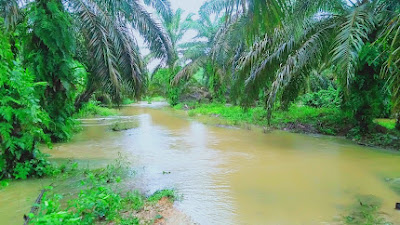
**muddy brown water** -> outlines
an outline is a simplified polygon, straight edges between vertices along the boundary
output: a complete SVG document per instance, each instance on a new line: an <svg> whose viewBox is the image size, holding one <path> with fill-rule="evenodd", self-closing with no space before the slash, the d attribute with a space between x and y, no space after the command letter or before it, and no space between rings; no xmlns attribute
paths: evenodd
<svg viewBox="0 0 400 225"><path fill-rule="evenodd" d="M123 117L86 120L83 121L84 130L69 143L55 145L53 150L45 150L52 155L53 161L72 159L90 167L105 165L117 158L119 152L137 171L137 175L126 183L126 187L139 188L147 193L166 188L175 188L184 198L175 205L183 212L200 224L336 224L355 202L360 195L374 196L382 201L382 213L395 224L400 224L400 213L394 210L395 202L400 202L400 196L390 189L384 179L400 177L400 155L375 149L362 147L341 138L295 134L283 132L273 132L265 135L261 132L239 129L232 129L208 125L177 115L172 110L149 107L145 104L121 109ZM0 192L0 224L22 224L22 217L30 208L41 188L54 181L46 179L13 182ZM112 132L109 127L115 120L135 122L138 126L132 129L119 132ZM69 188L67 184L60 192L68 192Z"/></svg>

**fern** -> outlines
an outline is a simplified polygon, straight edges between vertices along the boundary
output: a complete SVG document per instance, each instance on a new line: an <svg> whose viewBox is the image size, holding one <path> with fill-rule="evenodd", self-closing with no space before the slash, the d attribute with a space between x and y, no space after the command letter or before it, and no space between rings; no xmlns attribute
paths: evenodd
<svg viewBox="0 0 400 225"><path fill-rule="evenodd" d="M13 56L9 42L7 38L0 29L0 119L0 179L13 177L23 179L29 176L37 175L37 170L31 169L40 164L46 164L45 159L40 157L40 153L37 147L41 141L48 142L49 138L44 134L43 129L48 124L49 118L47 114L43 112L38 103L39 101L35 89L34 77L22 68L21 63L13 61ZM25 165L29 162L30 167L25 167L24 171L18 171L22 169L21 165ZM3 22L0 19L0 28Z"/></svg>

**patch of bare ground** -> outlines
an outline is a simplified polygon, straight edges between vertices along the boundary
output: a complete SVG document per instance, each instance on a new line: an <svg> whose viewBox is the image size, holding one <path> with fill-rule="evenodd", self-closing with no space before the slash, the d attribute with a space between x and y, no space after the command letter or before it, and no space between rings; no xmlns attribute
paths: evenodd
<svg viewBox="0 0 400 225"><path fill-rule="evenodd" d="M173 202L166 197L165 197L156 203L146 203L142 210L136 211L132 211L124 212L122 216L127 218L130 217L136 217L141 221L140 224L147 225L151 224L154 225L199 225L193 222L190 217L186 215L180 211L175 207L174 208ZM110 225L114 225L114 223L110 223Z"/></svg>

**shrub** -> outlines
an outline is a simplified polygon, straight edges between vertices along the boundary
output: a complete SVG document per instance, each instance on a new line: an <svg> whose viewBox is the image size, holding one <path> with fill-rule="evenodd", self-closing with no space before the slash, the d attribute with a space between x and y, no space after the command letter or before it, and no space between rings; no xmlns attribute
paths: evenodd
<svg viewBox="0 0 400 225"><path fill-rule="evenodd" d="M75 113L76 84L80 83L81 70L78 74L75 69L78 62L74 61L76 41L72 27L72 20L69 14L65 10L61 1L53 0L35 1L29 4L27 12L28 27L24 31L25 34L23 52L24 61L34 76L36 82L47 82L40 90L40 104L44 110L48 113L51 119L49 126L44 127L44 131L50 136L53 141L65 141L71 138L77 124L71 117Z"/></svg>
<svg viewBox="0 0 400 225"><path fill-rule="evenodd" d="M314 92L305 94L299 98L300 102L304 105L312 107L320 108L327 107L339 107L341 103L340 98L338 94L338 91L332 87L331 87L326 90L321 90L317 92Z"/></svg>
<svg viewBox="0 0 400 225"><path fill-rule="evenodd" d="M9 178L25 179L30 176L42 176L50 172L50 166L45 158L40 152L38 148L39 142L43 141L49 143L49 137L44 133L43 129L49 126L50 119L46 112L41 109L35 90L36 86L42 85L42 83L34 83L34 78L29 72L24 70L18 62L13 61L13 57L8 40L0 30L0 128L0 145L1 149L0 160L0 179Z"/></svg>
<svg viewBox="0 0 400 225"><path fill-rule="evenodd" d="M99 103L101 102L93 101L89 101L89 102L83 105L79 111L75 116L79 118L91 117L100 116L111 116L118 115L118 114L117 110L103 107L99 106Z"/></svg>

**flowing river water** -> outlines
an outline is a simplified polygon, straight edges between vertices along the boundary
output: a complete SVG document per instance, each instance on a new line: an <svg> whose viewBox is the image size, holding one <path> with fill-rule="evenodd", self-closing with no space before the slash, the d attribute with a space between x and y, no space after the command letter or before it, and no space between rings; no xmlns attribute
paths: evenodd
<svg viewBox="0 0 400 225"><path fill-rule="evenodd" d="M119 132L110 131L109 125L114 121L108 118L83 121L84 130L69 143L57 144L49 152L54 160L62 160L71 159L93 167L106 164L116 159L119 153L131 163L137 172L134 178L126 183L127 187L139 188L149 194L159 189L175 188L184 198L176 203L176 207L200 224L250 224L336 224L357 200L361 196L373 196L382 202L382 211L386 217L396 224L400 224L400 213L394 210L395 201L400 201L400 196L390 189L384 178L388 177L393 178L400 176L400 155L379 150L359 146L341 138L295 134L279 131L266 134L256 131L207 125L178 115L170 110L137 105L133 107L122 107L121 112L123 116L117 120L128 120L138 124L136 128ZM23 224L22 216L29 211L30 206L35 200L40 190L52 181L44 179L13 182L7 187L0 191L0 225ZM64 188L63 192L68 192L68 188Z"/></svg>

